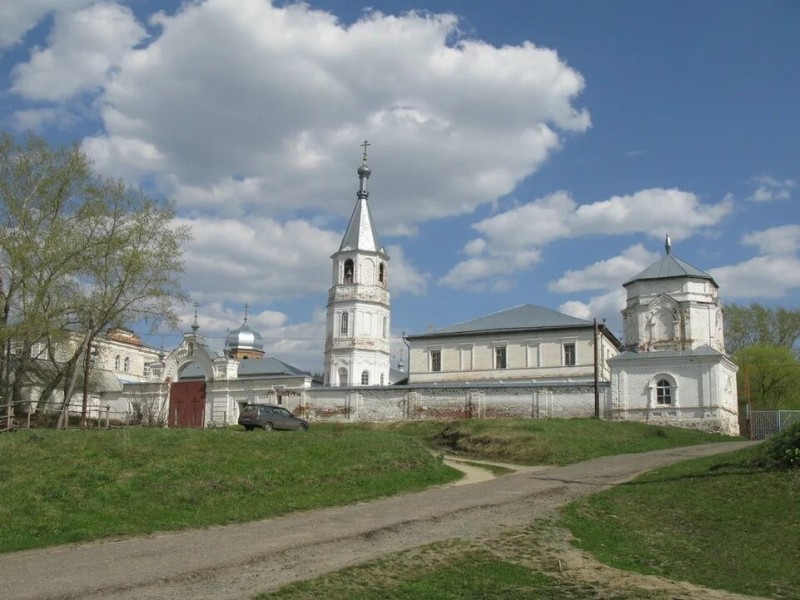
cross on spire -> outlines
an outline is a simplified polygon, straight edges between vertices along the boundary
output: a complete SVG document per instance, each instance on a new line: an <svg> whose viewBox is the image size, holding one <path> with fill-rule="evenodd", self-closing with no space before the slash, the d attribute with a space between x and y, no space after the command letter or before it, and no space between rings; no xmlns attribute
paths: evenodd
<svg viewBox="0 0 800 600"><path fill-rule="evenodd" d="M246 302L244 305L244 321L246 324L248 316L249 303Z"/></svg>
<svg viewBox="0 0 800 600"><path fill-rule="evenodd" d="M363 162L366 163L367 161L367 147L372 144L370 144L366 139L361 145L363 148Z"/></svg>
<svg viewBox="0 0 800 600"><path fill-rule="evenodd" d="M194 320L191 326L192 329L195 334L199 328L198 317L198 310L199 304L196 302L194 302Z"/></svg>

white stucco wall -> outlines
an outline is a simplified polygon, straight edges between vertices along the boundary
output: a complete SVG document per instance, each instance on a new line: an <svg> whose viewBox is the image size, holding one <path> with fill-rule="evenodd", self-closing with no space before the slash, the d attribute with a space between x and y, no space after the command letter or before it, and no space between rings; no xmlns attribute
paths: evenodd
<svg viewBox="0 0 800 600"><path fill-rule="evenodd" d="M590 328L577 330L546 331L542 330L507 334L477 334L473 336L447 336L411 340L409 384L428 383L535 380L543 379L576 380L594 380L594 355L593 332ZM617 354L617 349L608 338L600 334L600 379L607 380L610 374L606 359ZM564 366L564 344L575 344L576 354L574 366ZM506 369L495 369L495 351L497 347L506 347ZM442 360L441 371L431 371L431 351L440 351Z"/></svg>

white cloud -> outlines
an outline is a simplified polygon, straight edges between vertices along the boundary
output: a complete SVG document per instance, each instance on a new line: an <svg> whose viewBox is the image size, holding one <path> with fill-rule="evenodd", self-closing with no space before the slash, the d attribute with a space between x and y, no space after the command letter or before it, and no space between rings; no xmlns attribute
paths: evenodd
<svg viewBox="0 0 800 600"><path fill-rule="evenodd" d="M774 227L765 230L748 233L743 236L742 242L747 245L752 245L757 247L759 252L763 254L774 255L787 255L796 254L800 248L800 225L793 224Z"/></svg>
<svg viewBox="0 0 800 600"><path fill-rule="evenodd" d="M715 204L702 203L694 194L680 190L654 188L589 204L579 205L566 191L560 191L485 219L472 226L485 237L470 241L464 249L469 258L456 265L440 282L458 288L494 274L495 261L491 257L516 255L522 253L538 253L538 249L556 240L575 238L590 235L614 235L643 233L659 239L668 231L673 239L681 239L718 224L732 210L733 202L729 197ZM526 261L527 268L533 266L537 261Z"/></svg>
<svg viewBox="0 0 800 600"><path fill-rule="evenodd" d="M605 260L599 261L579 270L569 270L557 281L551 282L548 286L551 291L568 293L578 291L604 289L606 290L620 288L622 283L634 276L659 259L659 255L646 249L640 243L626 249L618 256Z"/></svg>
<svg viewBox="0 0 800 600"><path fill-rule="evenodd" d="M612 330L619 331L621 324L621 312L626 302L626 293L620 284L618 287L603 294L592 298L586 303L579 301L568 301L559 305L558 311L579 318L589 320L596 318L600 321L606 319L608 327Z"/></svg>
<svg viewBox="0 0 800 600"><path fill-rule="evenodd" d="M779 200L790 200L792 191L796 188L797 183L796 180L790 179L779 180L770 176L762 175L752 179L758 186L754 193L747 199L757 202L769 202Z"/></svg>
<svg viewBox="0 0 800 600"><path fill-rule="evenodd" d="M94 0L4 0L0 5L0 50L13 45L20 41L22 36L49 14L56 11L71 11L91 4Z"/></svg>
<svg viewBox="0 0 800 600"><path fill-rule="evenodd" d="M161 193L177 199L179 210L237 215L245 211L266 215L306 209L348 213L357 187L358 146L364 138L370 139L371 195L380 231L413 232L416 224L430 219L466 213L505 194L531 173L561 144L560 131L584 132L591 123L587 112L572 105L585 86L581 75L561 61L554 51L528 43L497 48L478 40L462 39L453 44L460 23L455 16L412 13L394 17L371 11L348 27L331 14L299 3L281 7L262 0L212 0L185 4L174 16L160 15L152 21L162 32L146 46L129 51L106 84L101 104L105 131L85 145L87 151L105 173L130 177L155 173Z"/></svg>
<svg viewBox="0 0 800 600"><path fill-rule="evenodd" d="M284 222L263 218L250 218L243 220L198 217L177 219L178 224L191 226L193 239L185 250L186 274L183 282L194 300L204 304L236 301L242 304L300 297L306 294L314 294L322 298L331 285L331 251L339 246L342 233L318 228L306 221L297 219ZM430 276L419 272L406 260L400 247L391 246L386 249L390 256L389 287L393 295L408 294L424 296Z"/></svg>
<svg viewBox="0 0 800 600"><path fill-rule="evenodd" d="M709 273L717 282L725 298L779 298L784 296L790 291L800 288L800 259L796 256L778 255L776 256L758 256L738 264L710 269Z"/></svg>
<svg viewBox="0 0 800 600"><path fill-rule="evenodd" d="M52 31L48 39L49 47L35 49L28 63L18 64L12 71L12 91L28 99L55 101L64 101L84 90L98 88L104 83L110 71L132 47L144 38L146 32L139 24L129 8L110 2L100 2L78 11L57 13Z"/></svg>
<svg viewBox="0 0 800 600"><path fill-rule="evenodd" d="M397 245L390 245L386 247L386 251L390 258L388 278L388 282L390 290L394 296L406 293L417 296L424 296L427 292L427 287L432 275L428 273L420 272L407 260L401 247Z"/></svg>
<svg viewBox="0 0 800 600"><path fill-rule="evenodd" d="M14 119L16 127L20 130L39 130L47 126L54 125L59 128L65 128L76 122L76 117L63 107L52 107L48 108L24 109L14 111Z"/></svg>
<svg viewBox="0 0 800 600"><path fill-rule="evenodd" d="M487 289L491 289L496 292L506 291L514 285L504 277L529 270L541 260L541 256L538 250L528 250L515 252L503 252L488 256L478 257L471 257L459 263L443 277L439 279L439 284L458 289L463 289L473 291L483 291ZM484 280L491 282L488 287Z"/></svg>

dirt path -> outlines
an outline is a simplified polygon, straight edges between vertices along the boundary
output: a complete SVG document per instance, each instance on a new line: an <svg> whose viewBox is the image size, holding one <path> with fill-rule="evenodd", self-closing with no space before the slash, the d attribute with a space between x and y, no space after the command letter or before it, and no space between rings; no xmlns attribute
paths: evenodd
<svg viewBox="0 0 800 600"><path fill-rule="evenodd" d="M459 538L470 540L493 535L506 528L529 526L533 520L553 517L559 507L579 497L631 479L646 471L686 459L736 450L750 442L737 442L695 446L640 454L605 457L568 466L524 471L470 485L445 487L342 507L303 512L258 522L150 536L55 547L0 556L0 597L17 600L32 599L110 598L121 599L240 599L395 552L446 539ZM736 596L709 595L685 597L732 598Z"/></svg>

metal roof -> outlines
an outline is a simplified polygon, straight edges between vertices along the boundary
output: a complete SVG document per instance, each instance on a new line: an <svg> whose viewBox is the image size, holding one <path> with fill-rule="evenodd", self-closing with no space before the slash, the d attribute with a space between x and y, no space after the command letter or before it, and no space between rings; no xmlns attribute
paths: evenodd
<svg viewBox="0 0 800 600"><path fill-rule="evenodd" d="M263 351L264 347L263 336L249 326L246 319L240 327L229 332L226 338L226 347L231 350L240 349L254 349Z"/></svg>
<svg viewBox="0 0 800 600"><path fill-rule="evenodd" d="M631 279L625 282L622 286L626 286L637 281L689 277L710 280L714 285L718 287L715 281L710 275L683 261L670 254L666 254L664 257Z"/></svg>
<svg viewBox="0 0 800 600"><path fill-rule="evenodd" d="M384 249L380 243L371 213L369 207L368 201L365 197L360 197L357 202L340 246L339 251L349 251L358 250L374 252L385 253Z"/></svg>
<svg viewBox="0 0 800 600"><path fill-rule="evenodd" d="M250 359L240 360L237 372L238 377L256 378L261 377L288 376L311 376L308 372L296 368L275 358L269 357L269 358ZM180 380L204 379L205 374L201 366L197 363L191 363L184 368L180 375Z"/></svg>
<svg viewBox="0 0 800 600"><path fill-rule="evenodd" d="M266 357L264 358L243 360L239 363L238 372L239 377L245 376L249 377L262 376L288 375L291 376L310 376L308 372L299 369L272 357Z"/></svg>
<svg viewBox="0 0 800 600"><path fill-rule="evenodd" d="M472 320L420 334L408 336L409 340L428 337L438 337L444 335L455 335L471 333L511 330L521 330L563 328L593 326L593 322L569 316L550 309L529 304L525 304L498 312Z"/></svg>

